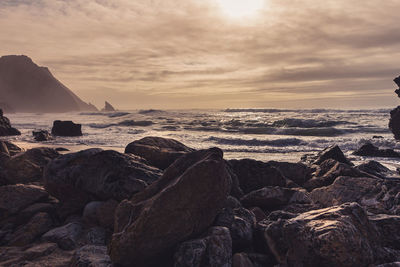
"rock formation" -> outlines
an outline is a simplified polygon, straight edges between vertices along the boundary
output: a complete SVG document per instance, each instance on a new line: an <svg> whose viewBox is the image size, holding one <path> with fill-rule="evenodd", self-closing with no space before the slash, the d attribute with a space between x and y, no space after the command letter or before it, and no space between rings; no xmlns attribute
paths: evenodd
<svg viewBox="0 0 400 267"><path fill-rule="evenodd" d="M3 116L3 112L1 108L0 111L0 136L4 136L19 135L21 134L18 130L12 127L11 126L9 119L7 117Z"/></svg>
<svg viewBox="0 0 400 267"><path fill-rule="evenodd" d="M85 103L75 94L52 75L48 68L38 66L28 56L20 56L13 55L0 57L0 98L6 107L10 107L16 112L51 112L88 111L98 111L93 105Z"/></svg>
<svg viewBox="0 0 400 267"><path fill-rule="evenodd" d="M390 116L391 115L389 123L389 127L392 132L393 133L396 140L400 140L400 106L398 106L390 112ZM395 92L400 98L400 76L394 79L394 81L399 87L399 89L395 90Z"/></svg>
<svg viewBox="0 0 400 267"><path fill-rule="evenodd" d="M53 122L52 133L52 135L57 136L82 136L81 125L82 124L75 124L74 122L70 121L63 121L57 120Z"/></svg>
<svg viewBox="0 0 400 267"><path fill-rule="evenodd" d="M116 110L109 102L105 101L105 105L103 109L100 111L111 112L116 111Z"/></svg>

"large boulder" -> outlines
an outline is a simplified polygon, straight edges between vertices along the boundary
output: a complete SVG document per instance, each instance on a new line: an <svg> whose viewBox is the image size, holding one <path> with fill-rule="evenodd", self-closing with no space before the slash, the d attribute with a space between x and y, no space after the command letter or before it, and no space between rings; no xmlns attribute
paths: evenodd
<svg viewBox="0 0 400 267"><path fill-rule="evenodd" d="M114 232L109 248L110 256L114 264L118 264L122 266L129 266L133 263L137 266L158 266L166 264L172 256L174 248L180 243L192 237L196 237L205 231L213 222L216 216L224 204L230 191L231 182L223 158L223 153L220 149L212 148L212 149L193 152L183 156L171 165L160 179L145 190L133 196L130 201L123 201L116 210Z"/></svg>
<svg viewBox="0 0 400 267"><path fill-rule="evenodd" d="M78 210L82 209L88 202L95 200L104 200L113 199L119 201L130 197L158 179L161 175L161 171L153 167L148 166L135 157L127 154L123 154L112 150L105 151L101 149L89 149L78 152L62 155L50 162L44 173L44 184L47 191L62 202L71 204Z"/></svg>
<svg viewBox="0 0 400 267"><path fill-rule="evenodd" d="M152 165L163 170L167 168L177 159L183 155L189 152L193 152L195 149L190 148L179 142L173 139L170 139L158 137L147 137L137 140L127 145L125 149L125 153L129 153L134 154L141 157L145 159Z"/></svg>
<svg viewBox="0 0 400 267"><path fill-rule="evenodd" d="M0 108L0 136L5 136L20 135L21 133L16 129L12 127L11 126L9 119L7 117L3 116L3 112Z"/></svg>
<svg viewBox="0 0 400 267"><path fill-rule="evenodd" d="M284 266L368 266L377 262L380 247L379 234L371 224L364 210L356 203L348 203L343 205L319 210L315 210L301 214L296 217L288 219L280 219L269 224L264 233L270 249L279 263Z"/></svg>
<svg viewBox="0 0 400 267"><path fill-rule="evenodd" d="M30 149L23 153L20 153L10 158L8 161L4 162L2 171L0 171L0 175L7 184L11 184L40 182L42 180L44 167L53 159L54 159L60 155L57 151L51 148L36 148Z"/></svg>
<svg viewBox="0 0 400 267"><path fill-rule="evenodd" d="M362 177L351 177L343 176L337 178L332 185L315 189L311 192L310 196L313 201L326 207L342 204L348 202L357 202L369 211L375 213L400 214L400 194L397 193L400 191L400 180L388 180L376 178Z"/></svg>
<svg viewBox="0 0 400 267"><path fill-rule="evenodd" d="M52 135L57 136L82 136L81 124L75 124L74 122L70 121L63 121L57 120L53 122L53 126L51 131Z"/></svg>
<svg viewBox="0 0 400 267"><path fill-rule="evenodd" d="M329 159L333 159L339 162L349 165L353 165L345 156L340 148L336 145L332 145L319 152L314 164L318 165L322 163L326 160Z"/></svg>
<svg viewBox="0 0 400 267"><path fill-rule="evenodd" d="M233 171L236 175L238 179L240 187L246 194L255 190L261 189L266 186L286 186L287 180L279 170L279 169L273 166L272 164L254 160L250 159L244 159L240 160L229 160L229 164L230 164Z"/></svg>
<svg viewBox="0 0 400 267"><path fill-rule="evenodd" d="M268 163L276 168L288 179L296 183L296 184L301 186L311 178L311 175L313 171L310 167L302 163L291 163L287 162L269 161Z"/></svg>
<svg viewBox="0 0 400 267"><path fill-rule="evenodd" d="M371 143L367 142L352 154L359 156L374 157L400 158L400 153L397 152L392 149L381 149L375 146Z"/></svg>

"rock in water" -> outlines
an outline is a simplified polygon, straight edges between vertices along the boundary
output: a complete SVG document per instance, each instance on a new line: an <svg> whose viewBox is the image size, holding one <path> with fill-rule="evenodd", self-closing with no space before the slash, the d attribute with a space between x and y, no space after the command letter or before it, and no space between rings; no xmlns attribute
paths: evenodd
<svg viewBox="0 0 400 267"><path fill-rule="evenodd" d="M105 107L100 111L111 112L116 111L115 109L109 102L105 101Z"/></svg>
<svg viewBox="0 0 400 267"><path fill-rule="evenodd" d="M54 77L46 67L40 67L33 62L29 57L12 55L10 56L4 56L0 58L0 100L12 107L17 112L63 112L87 110L90 111L98 111L95 107L82 101L81 99Z"/></svg>
<svg viewBox="0 0 400 267"><path fill-rule="evenodd" d="M53 122L52 133L55 136L82 136L81 125L82 124L75 124L74 122L70 121L63 121L57 120Z"/></svg>
<svg viewBox="0 0 400 267"><path fill-rule="evenodd" d="M12 127L11 126L9 119L7 117L3 116L3 112L1 108L0 111L0 136L5 136L20 135L21 133L16 129Z"/></svg>
<svg viewBox="0 0 400 267"><path fill-rule="evenodd" d="M161 169L165 169L169 167L176 159L189 152L193 152L195 149L190 148L179 142L173 139L170 139L158 137L146 137L139 140L137 140L127 145L125 149L125 153L129 153L134 154L141 157L145 159L152 165L156 167Z"/></svg>
<svg viewBox="0 0 400 267"><path fill-rule="evenodd" d="M163 266L172 259L173 252L178 244L192 237L196 237L205 231L213 222L216 216L224 204L230 191L231 182L223 158L223 152L219 149L213 148L190 153L183 156L171 165L160 179L142 192L136 195L129 201L122 201L116 212L115 219L114 233L109 248L110 256L114 264L118 264L122 266L132 266L132 262L136 267L153 266Z"/></svg>
<svg viewBox="0 0 400 267"><path fill-rule="evenodd" d="M64 203L71 203L80 210L89 202L93 200L103 200L114 199L120 201L124 199L129 198L134 194L142 190L161 176L160 170L146 165L139 161L133 156L110 150L106 151L99 149L89 149L74 153L63 155L51 161L45 170L44 175L44 184L47 191Z"/></svg>
<svg viewBox="0 0 400 267"><path fill-rule="evenodd" d="M367 142L358 149L357 151L353 152L354 155L372 157L377 157L400 158L400 153L397 152L392 149L380 149L369 142Z"/></svg>
<svg viewBox="0 0 400 267"><path fill-rule="evenodd" d="M40 142L41 141L47 141L51 139L52 139L51 134L46 130L39 130L37 131L33 131L32 134L35 140Z"/></svg>
<svg viewBox="0 0 400 267"><path fill-rule="evenodd" d="M400 140L400 106L396 107L398 108L393 109L390 113L391 116L389 122L389 128L392 132L394 134L394 138L397 140ZM394 79L394 82L398 85L396 86L400 87L400 76ZM400 88L394 91L400 98Z"/></svg>

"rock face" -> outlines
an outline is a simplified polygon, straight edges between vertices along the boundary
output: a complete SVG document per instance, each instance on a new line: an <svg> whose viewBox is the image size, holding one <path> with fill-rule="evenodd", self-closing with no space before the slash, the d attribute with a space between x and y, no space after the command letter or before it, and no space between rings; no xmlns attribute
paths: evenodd
<svg viewBox="0 0 400 267"><path fill-rule="evenodd" d="M231 182L223 158L222 150L214 148L190 153L180 158L169 167L161 178L144 191L133 196L131 201L122 201L116 212L115 219L114 233L109 248L110 256L114 264L118 264L122 266L129 266L133 263L137 266L164 266L172 256L175 246L193 236L199 235L209 227L222 207L230 191ZM223 265L210 265L214 267Z"/></svg>
<svg viewBox="0 0 400 267"><path fill-rule="evenodd" d="M9 119L7 117L3 116L3 112L0 108L0 136L5 136L20 135L21 133L16 129L12 127L11 126ZM0 88L1 90L1 85Z"/></svg>
<svg viewBox="0 0 400 267"><path fill-rule="evenodd" d="M158 137L146 137L142 139L137 140L127 145L125 149L125 153L129 153L134 154L143 158L147 160L147 162L156 167L161 169L165 169L169 167L174 161L183 155L189 152L193 152L195 149L190 148L179 142L173 139L170 139Z"/></svg>
<svg viewBox="0 0 400 267"><path fill-rule="evenodd" d="M52 133L55 136L82 136L81 125L82 124L75 124L74 122L70 121L63 121L57 120L53 122Z"/></svg>
<svg viewBox="0 0 400 267"><path fill-rule="evenodd" d="M0 97L1 101L9 105L17 112L63 112L87 110L94 111L98 111L94 106L84 102L70 90L54 77L46 67L40 67L33 62L28 56L13 56L4 56L0 58Z"/></svg>
<svg viewBox="0 0 400 267"><path fill-rule="evenodd" d="M381 157L396 158L400 158L400 153L397 152L392 149L380 149L372 144L368 142L361 146L357 151L353 152L354 155L372 157Z"/></svg>
<svg viewBox="0 0 400 267"><path fill-rule="evenodd" d="M390 116L389 124L389 128L392 132L394 134L394 138L397 140L400 140L400 106L398 106L390 112L391 118ZM396 86L400 87L400 76L394 79L394 82L398 85ZM394 91L400 98L400 88Z"/></svg>
<svg viewBox="0 0 400 267"><path fill-rule="evenodd" d="M122 154L112 150L106 151L99 149L89 149L74 153L63 155L50 162L44 173L44 184L47 191L61 201L69 203L80 209L84 207L87 203L93 200L103 200L114 199L120 201L127 198L130 198L133 194L143 190L146 186L154 182L161 176L161 172L157 169L146 165L139 161L134 157L126 154Z"/></svg>
<svg viewBox="0 0 400 267"><path fill-rule="evenodd" d="M115 109L109 102L105 101L105 105L103 109L100 111L111 112L116 111Z"/></svg>
<svg viewBox="0 0 400 267"><path fill-rule="evenodd" d="M301 214L294 218L290 219L281 219L268 225L264 233L269 246L279 263L285 266L367 266L376 262L378 251L380 247L379 236L375 228L371 225L365 212L362 207L355 203L349 203L342 205L320 210L315 210Z"/></svg>

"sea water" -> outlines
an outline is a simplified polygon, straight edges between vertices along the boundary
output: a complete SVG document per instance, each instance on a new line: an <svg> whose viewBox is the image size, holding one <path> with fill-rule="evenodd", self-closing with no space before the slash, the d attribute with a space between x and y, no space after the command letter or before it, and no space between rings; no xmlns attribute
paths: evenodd
<svg viewBox="0 0 400 267"><path fill-rule="evenodd" d="M223 149L225 158L250 158L265 161L272 160L298 162L302 155L317 152L333 144L338 144L345 154L356 161L362 161L366 159L350 155L352 152L368 141L382 148L389 148L400 149L400 144L395 141L388 127L389 115L390 110L385 109L365 110L332 110L322 109L300 110L264 109L229 109L225 110L143 110L108 112L90 112L47 114L22 113L6 114L10 119L13 126L21 131L23 135L7 139L22 142L35 143L31 131L41 129L50 130L54 120L71 120L82 125L83 137L58 137L51 141L43 142L43 145L61 146L78 145L85 147L98 147L114 149L121 151L131 142L147 136L157 136L175 139L190 147L197 149L216 147ZM394 170L400 163L399 159L379 159L377 160Z"/></svg>

